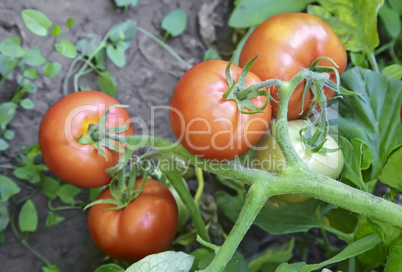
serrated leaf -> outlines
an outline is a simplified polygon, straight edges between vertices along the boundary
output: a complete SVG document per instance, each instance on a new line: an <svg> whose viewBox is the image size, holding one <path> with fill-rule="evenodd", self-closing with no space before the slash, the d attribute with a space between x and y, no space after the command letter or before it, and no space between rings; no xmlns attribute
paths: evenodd
<svg viewBox="0 0 402 272"><path fill-rule="evenodd" d="M55 24L52 30L51 36L52 35L54 37L58 36L61 32L60 26L57 24Z"/></svg>
<svg viewBox="0 0 402 272"><path fill-rule="evenodd" d="M22 57L26 52L21 46L21 39L19 38L10 38L3 40L0 44L0 51L5 55L9 57L13 57L18 58Z"/></svg>
<svg viewBox="0 0 402 272"><path fill-rule="evenodd" d="M37 211L34 204L31 200L27 200L22 207L19 213L18 219L18 223L20 231L23 232L32 232L36 230L38 225L38 218Z"/></svg>
<svg viewBox="0 0 402 272"><path fill-rule="evenodd" d="M214 60L220 60L222 59L218 53L214 50L212 49L208 49L205 53L203 59L203 61Z"/></svg>
<svg viewBox="0 0 402 272"><path fill-rule="evenodd" d="M32 67L33 68L29 68L25 70L24 71L23 73L24 77L31 79L36 79L38 76L36 69Z"/></svg>
<svg viewBox="0 0 402 272"><path fill-rule="evenodd" d="M187 25L187 16L184 10L178 9L172 11L166 15L164 19L162 20L161 27L163 29L171 35L175 37L176 36L180 35L185 29Z"/></svg>
<svg viewBox="0 0 402 272"><path fill-rule="evenodd" d="M125 54L125 50L117 48L116 48L111 44L107 46L106 52L108 56L113 62L114 64L120 68L123 67L126 63Z"/></svg>
<svg viewBox="0 0 402 272"><path fill-rule="evenodd" d="M60 71L62 67L60 63L58 62L48 62L44 65L43 65L42 69L46 77L51 78L55 77Z"/></svg>
<svg viewBox="0 0 402 272"><path fill-rule="evenodd" d="M74 45L69 41L65 39L62 39L59 43L55 44L56 51L62 55L69 58L75 58L76 56L76 49Z"/></svg>
<svg viewBox="0 0 402 272"><path fill-rule="evenodd" d="M7 202L10 197L19 193L20 191L20 189L16 183L9 178L3 175L0 175L0 203L4 203Z"/></svg>
<svg viewBox="0 0 402 272"><path fill-rule="evenodd" d="M7 125L13 118L16 112L17 104L10 102L7 102L0 104L0 128L1 130L5 130Z"/></svg>
<svg viewBox="0 0 402 272"><path fill-rule="evenodd" d="M75 197L81 190L78 188L74 186L69 184L66 184L61 186L57 193L58 196L63 203L73 205L75 204Z"/></svg>
<svg viewBox="0 0 402 272"><path fill-rule="evenodd" d="M181 252L166 251L161 253L150 255L135 263L127 268L125 272L161 272L159 271L168 272L175 272L180 271L185 272L189 272L193 262L194 257Z"/></svg>
<svg viewBox="0 0 402 272"><path fill-rule="evenodd" d="M339 104L339 111L340 117L337 121L340 133L350 139L356 138L361 140L370 148L372 156L372 167L366 170L364 177L366 182L377 179L380 175L384 165L392 152L402 145L402 127L400 124L400 109L402 102L402 82L394 78L383 75L372 71L359 68L353 68L342 75L341 80L344 87L348 89L362 94L362 96L345 96Z"/></svg>
<svg viewBox="0 0 402 272"><path fill-rule="evenodd" d="M45 14L42 13L42 12L31 9L26 9L21 12L22 17L25 24L28 29L35 34L41 36L46 36L48 28L52 25L52 23Z"/></svg>
<svg viewBox="0 0 402 272"><path fill-rule="evenodd" d="M402 79L402 65L398 64L393 64L386 67L382 70L382 74L389 76L395 77L396 78L400 80Z"/></svg>
<svg viewBox="0 0 402 272"><path fill-rule="evenodd" d="M326 21L337 34L345 47L346 50L355 52L364 51L370 55L379 44L379 39L377 29L377 12L385 0L375 0L371 1L359 0L355 1L343 0L322 0L318 2L322 6L312 5L308 7L308 13L316 16Z"/></svg>
<svg viewBox="0 0 402 272"><path fill-rule="evenodd" d="M277 14L287 12L298 12L302 10L310 3L315 0L268 0L264 1L256 0L238 0L234 2L235 8L230 16L228 24L233 28L246 28L252 26L258 25L266 19Z"/></svg>
<svg viewBox="0 0 402 272"><path fill-rule="evenodd" d="M97 268L94 272L125 272L125 269L122 268L116 264L106 264Z"/></svg>
<svg viewBox="0 0 402 272"><path fill-rule="evenodd" d="M47 227L50 227L58 224L64 221L66 219L63 217L59 216L55 213L51 211L50 211L48 215L45 223Z"/></svg>
<svg viewBox="0 0 402 272"><path fill-rule="evenodd" d="M33 109L35 106L34 102L30 99L28 98L24 98L26 99L21 100L20 104L22 108L27 109Z"/></svg>
<svg viewBox="0 0 402 272"><path fill-rule="evenodd" d="M69 29L71 30L75 23L76 19L77 18L71 17L70 18L69 17L65 23L65 26Z"/></svg>
<svg viewBox="0 0 402 272"><path fill-rule="evenodd" d="M118 87L117 88L117 83L113 75L110 71L105 71L107 72L103 72L98 75L97 80L98 85L101 91L113 97L117 95Z"/></svg>
<svg viewBox="0 0 402 272"><path fill-rule="evenodd" d="M31 48L33 49L29 49L23 57L24 62L29 65L35 67L45 63L46 59L42 55L40 48Z"/></svg>

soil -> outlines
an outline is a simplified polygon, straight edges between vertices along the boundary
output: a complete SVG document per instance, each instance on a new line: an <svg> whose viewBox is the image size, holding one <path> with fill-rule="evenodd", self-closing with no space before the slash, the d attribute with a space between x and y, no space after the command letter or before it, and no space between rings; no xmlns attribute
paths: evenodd
<svg viewBox="0 0 402 272"><path fill-rule="evenodd" d="M136 134L149 134L175 141L171 128L166 108L169 103L171 94L178 80L186 68L165 50L141 33L137 34L126 54L127 62L125 68L118 68L108 60L107 67L116 77L119 89L116 99L129 106L128 111L131 116L143 121L146 125L141 127L139 121L135 125ZM208 48L214 48L225 58L229 58L234 46L230 43L233 30L227 27L227 21L231 8L229 1L217 0L190 1L185 0L139 0L137 6L129 8L127 17L137 22L140 26L162 39L164 33L160 29L161 22L165 15L172 10L180 8L186 12L188 20L187 28L181 36L167 39L167 44L184 59L192 65L201 61L204 53ZM46 14L52 22L62 24L71 16L77 19L68 39L75 43L87 33L93 33L102 37L112 25L125 19L123 9L117 9L112 0L3 0L0 3L0 40L11 37L22 37L27 48L35 45L40 39L28 31L23 24L20 14L23 9L36 9ZM47 197L40 191L33 199L39 213L39 229L27 237L27 242L36 250L66 272L83 272L94 271L102 262L105 256L96 248L89 235L86 222L87 214L79 210L67 210L59 213L67 220L55 226L46 227L45 222L48 210ZM43 116L49 107L64 95L62 89L64 78L71 60L52 53L49 59L62 63L63 68L60 74L53 79L41 78L35 82L38 88L37 93L27 96L35 102L35 108L31 110L19 109L11 124L15 132L15 138L11 142L9 152L16 155L21 146L29 147L37 143L38 127ZM24 247L15 237L9 227L5 232L6 240L0 247L0 270L9 272L40 271L44 263ZM254 227L247 237L247 242L243 243L240 250L247 258L274 242L283 242L289 240L284 236L280 237L270 236ZM0 102L9 100L15 88L15 82L6 81L1 91ZM88 75L80 80L80 85L96 88L96 76ZM22 190L18 197L32 193L32 186L22 181L17 181ZM88 201L88 191L84 189L79 198L83 201ZM68 90L72 93L72 82L68 82ZM3 158L0 164L10 162ZM1 173L12 177L11 172Z"/></svg>

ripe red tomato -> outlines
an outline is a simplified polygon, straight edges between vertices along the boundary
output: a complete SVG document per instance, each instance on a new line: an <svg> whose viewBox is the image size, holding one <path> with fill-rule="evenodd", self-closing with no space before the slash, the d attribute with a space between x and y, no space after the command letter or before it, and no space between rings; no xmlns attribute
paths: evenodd
<svg viewBox="0 0 402 272"><path fill-rule="evenodd" d="M109 204L98 204L91 207L88 216L88 228L91 236L96 245L106 254L117 259L129 261L136 261L148 255L160 252L166 249L174 239L176 231L178 219L178 212L176 202L172 194L166 186L152 179L148 179L144 188L139 196L124 208L119 210L105 210L116 206ZM100 193L98 199L113 199L108 187ZM140 178L136 180L136 188L139 188L144 179Z"/></svg>
<svg viewBox="0 0 402 272"><path fill-rule="evenodd" d="M110 181L111 177L106 173L106 169L115 165L118 161L120 154L116 152L103 147L107 160L97 151L93 145L86 145L82 144L77 141L78 137L87 133L88 125L92 123L98 123L100 118L108 108L113 105L120 104L117 100L103 93L96 91L82 91L67 95L54 104L47 112L44 117L40 126L39 133L39 143L44 161L50 170L57 176L64 181L76 186L88 188L99 187L105 185ZM110 128L129 124L130 117L124 108L114 108L108 114L106 127ZM135 130L131 127L121 134L126 135L133 135Z"/></svg>
<svg viewBox="0 0 402 272"><path fill-rule="evenodd" d="M222 96L229 88L225 75L225 71L228 61L212 60L196 65L186 72L179 81L172 95L170 106L170 119L173 132L183 146L193 154L207 159L226 160L231 160L251 149L258 141L267 129L271 118L271 107L269 103L263 113L253 114L243 114L238 110L237 105L233 100L226 100ZM261 82L259 78L253 73L248 73L246 80L246 87ZM237 65L232 65L230 70L233 80L237 81L242 70ZM252 98L252 103L258 107L262 107L266 101L265 97Z"/></svg>
<svg viewBox="0 0 402 272"><path fill-rule="evenodd" d="M337 69L340 74L344 71L347 63L347 57L345 49L337 35L324 21L310 14L298 13L282 13L274 16L268 19L258 26L252 33L247 40L241 52L239 62L240 66L243 67L247 61L259 54L257 59L250 70L262 79L260 80L277 79L287 81L294 77L303 68L308 68L314 60L320 57L325 56L334 60L339 67ZM307 113L314 95L310 91L306 94L303 108L302 101L304 86L304 81L297 87L290 99L288 110L288 119L297 119L301 117L300 112ZM327 98L333 97L336 92L326 87L324 89ZM271 94L275 101L279 99L276 87L271 87ZM321 60L317 65L324 66L334 66L329 61ZM277 115L278 107L278 103L272 103L273 115ZM336 82L335 73L331 73L330 76L331 81Z"/></svg>

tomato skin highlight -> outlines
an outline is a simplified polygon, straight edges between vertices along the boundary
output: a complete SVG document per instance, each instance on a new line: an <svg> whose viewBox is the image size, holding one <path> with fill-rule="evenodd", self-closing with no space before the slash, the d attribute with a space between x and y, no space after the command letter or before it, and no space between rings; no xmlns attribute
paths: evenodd
<svg viewBox="0 0 402 272"><path fill-rule="evenodd" d="M90 188L99 187L107 184L112 178L106 173L106 169L117 164L120 154L115 151L103 148L108 160L98 153L94 146L80 144L77 140L79 136L87 133L88 124L97 123L107 108L113 105L120 104L117 100L103 93L96 91L82 91L80 92L72 93L62 98L58 101L46 112L40 126L39 133L39 144L41 149L44 162L53 173L61 179L66 182L79 187ZM130 117L124 108L114 108L108 114L106 127L110 128L129 124ZM119 134L128 136L134 134L134 130L131 126L129 129Z"/></svg>
<svg viewBox="0 0 402 272"><path fill-rule="evenodd" d="M136 261L143 258L148 255L160 252L166 249L174 239L176 231L178 219L178 212L176 202L172 194L166 186L161 183L151 179L148 179L144 188L140 195L123 209L119 210L105 210L116 206L109 204L98 204L91 207L88 216L88 228L91 236L96 245L106 254L117 259L127 261ZM108 187L100 193L98 199L113 199ZM136 188L139 188L144 179L140 178L136 180Z"/></svg>
<svg viewBox="0 0 402 272"><path fill-rule="evenodd" d="M279 79L285 81L292 79L303 68L308 68L315 59L324 56L331 58L339 67L337 69L340 75L345 70L347 62L347 55L342 43L334 31L322 20L312 15L303 13L283 13L271 17L262 23L254 30L245 43L240 55L239 64L243 68L247 61L259 54L251 69L263 81L270 79ZM306 94L303 107L302 106L303 92L305 83L301 82L296 88L289 101L288 116L289 120L297 119L307 113L313 98L311 90ZM324 86L325 94L327 98L332 98L336 92ZM271 96L278 101L279 97L276 87L272 85L271 90ZM335 67L332 63L326 60L320 60L318 65L323 66L330 66ZM277 117L278 103L272 103L273 116ZM330 73L330 80L336 82L335 72Z"/></svg>
<svg viewBox="0 0 402 272"><path fill-rule="evenodd" d="M208 159L221 160L232 160L252 148L262 136L269 126L271 115L271 107L269 102L263 113L253 114L243 114L238 110L237 105L233 100L226 100L222 96L229 88L225 74L225 70L228 62L219 60L210 60L196 65L187 71L179 81L172 95L170 106L170 118L172 130L183 146L194 155ZM230 71L233 80L237 82L242 69L232 63ZM257 76L249 72L246 79L246 87L261 82ZM254 105L261 107L266 103L266 97L258 97L251 100Z"/></svg>
<svg viewBox="0 0 402 272"><path fill-rule="evenodd" d="M306 121L302 120L294 120L288 122L288 128L290 140L296 152L309 169L322 175L337 179L342 171L344 164L344 159L342 151L340 149L334 152L319 153L314 153L307 149L300 136L299 131L303 128L307 127ZM271 133L267 132L262 138L256 146L254 157L259 163L255 167L267 171L274 173L281 173L286 167L286 161L279 145ZM277 200L290 203L295 203L307 200L309 197L299 194L285 194L273 197ZM329 134L323 147L329 149L335 150L339 148L338 144Z"/></svg>

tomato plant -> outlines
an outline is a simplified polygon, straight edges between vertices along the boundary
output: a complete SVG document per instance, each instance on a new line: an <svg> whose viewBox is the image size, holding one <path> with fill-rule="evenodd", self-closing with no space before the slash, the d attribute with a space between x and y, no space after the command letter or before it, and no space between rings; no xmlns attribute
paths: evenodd
<svg viewBox="0 0 402 272"><path fill-rule="evenodd" d="M83 91L70 94L64 97L54 104L47 112L43 118L39 131L39 144L41 149L44 162L53 173L64 181L71 184L81 187L97 187L105 185L110 181L111 177L106 173L106 169L115 165L118 161L120 154L115 151L105 147L101 147L105 154L106 158L99 153L97 148L92 144L83 144L78 141L81 136L87 136L90 126L98 123L102 116L110 106L120 104L117 100L103 93L96 91ZM127 112L124 108L112 108L107 116L106 123L106 128L113 128L129 124L130 118ZM129 127L122 135L134 135L133 128ZM91 136L96 144L99 137L95 133Z"/></svg>
<svg viewBox="0 0 402 272"><path fill-rule="evenodd" d="M173 93L170 104L170 119L173 132L183 146L193 154L208 159L231 160L243 154L256 144L268 127L271 119L271 109L269 103L263 112L255 114L245 114L240 112L235 101L227 100L222 97L230 89L225 74L225 69L229 62L217 60L211 60L196 65L186 72L179 81ZM234 81L237 81L242 70L237 65L231 65L230 74ZM245 84L247 86L261 82L259 78L252 73L248 73ZM254 105L258 107L264 106L266 102L266 97L258 97L251 100Z"/></svg>
<svg viewBox="0 0 402 272"><path fill-rule="evenodd" d="M331 136L327 135L325 143L319 152L310 151L300 135L301 130L307 128L307 122L303 120L294 120L288 122L288 127L290 140L293 147L299 156L310 170L337 180L343 168L344 162L343 154L335 140ZM274 173L279 173L286 169L286 160L273 134L269 132L264 135L255 148L254 158L257 160L256 167ZM285 194L276 196L275 199L287 202L299 202L308 199L308 197L298 194L292 195ZM273 130L275 125L271 126Z"/></svg>
<svg viewBox="0 0 402 272"><path fill-rule="evenodd" d="M116 210L107 210L116 206L109 204L98 204L91 207L88 216L88 228L91 236L97 246L106 254L114 258L122 260L133 261L138 260L150 254L160 252L166 249L173 240L176 232L178 217L178 212L176 202L172 194L166 186L152 179L148 179L144 187L138 197L122 209ZM98 200L103 199L113 199L108 187L98 195ZM138 178L135 183L137 190L143 182L143 178Z"/></svg>
<svg viewBox="0 0 402 272"><path fill-rule="evenodd" d="M295 76L302 68L308 68L318 57L329 57L338 65L337 69L340 75L344 70L347 62L347 56L344 47L335 32L322 20L312 15L301 13L284 13L271 17L259 25L251 34L245 43L240 55L239 63L242 68L248 60L254 57L258 54L258 58L250 70L263 80L274 79L289 80ZM304 87L305 83L300 83L292 95L289 101L288 119L297 119L307 112L314 97L311 91L307 92L303 103ZM334 66L329 60L319 60L318 66ZM276 100L280 99L277 90L274 86L271 89L271 96ZM325 87L325 94L327 98L333 97L335 92ZM273 116L277 115L278 107L278 103L272 103ZM331 73L330 80L335 82L335 73Z"/></svg>

